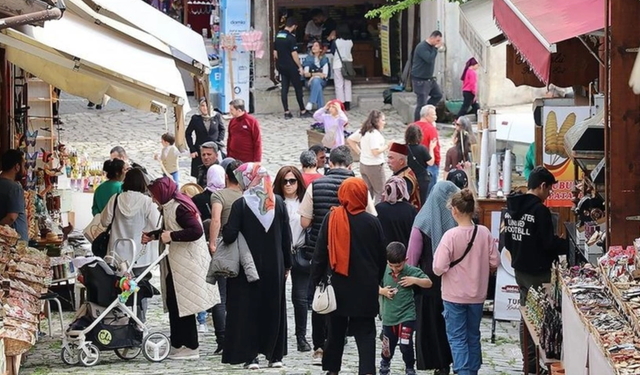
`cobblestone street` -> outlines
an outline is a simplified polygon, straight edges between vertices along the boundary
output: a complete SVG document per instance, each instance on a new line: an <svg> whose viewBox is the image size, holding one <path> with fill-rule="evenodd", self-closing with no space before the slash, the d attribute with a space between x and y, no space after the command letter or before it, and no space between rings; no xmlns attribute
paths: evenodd
<svg viewBox="0 0 640 375"><path fill-rule="evenodd" d="M173 115L168 112L166 123L164 116L135 110L114 101L109 102L103 110L88 109L85 100L62 94L60 112L63 123L60 135L61 142L89 157L92 162L102 162L109 157L109 151L113 146L120 145L126 149L130 159L146 167L152 175L160 175L160 165L152 156L161 150L160 137L165 131L165 126L173 133ZM57 314L54 318L54 337L43 336L29 353L20 374L127 374L245 374L249 372L241 367L220 364L221 357L213 354L216 346L212 325L209 318L209 333L200 334L200 359L191 361L176 361L166 360L160 363L151 363L142 356L130 361L122 361L112 352L102 352L99 364L89 369L79 366L73 367L65 365L60 358L61 344L60 327L55 328ZM283 120L279 107L277 115L262 115L258 117L261 125L263 144L263 162L273 177L279 168L285 165L299 165L299 153L307 148L306 130L313 120L296 118L289 120ZM509 322L497 322L496 344L490 343L492 318L487 314L482 322L483 366L479 374L488 375L501 375L521 373L521 356L518 343L518 324ZM265 358L261 358L261 369L250 373L261 374L324 374L320 367L311 365L311 352L301 353L296 351L294 331L293 308L289 299L291 286L288 281L287 286L288 335L289 353L284 359L284 369L268 369ZM160 295L151 300L147 317L147 322L152 331L169 332L168 315L163 313ZM387 126L382 133L387 140L402 140L405 126L395 111L386 104L382 109L387 114ZM341 374L357 374L357 352L355 341L351 337L346 347ZM356 108L349 113L350 122L349 131L355 131L369 112ZM180 174L181 184L192 180L189 176L190 159L180 158ZM451 131L443 129L440 133L442 158L451 144ZM393 374L405 374L399 349L391 365ZM70 324L73 313L64 313L65 324ZM153 282L159 284L159 272L155 269ZM306 338L311 339L311 318ZM74 207L75 210L90 210L90 207ZM192 108L198 107L192 99ZM420 371L421 375L433 372Z"/></svg>

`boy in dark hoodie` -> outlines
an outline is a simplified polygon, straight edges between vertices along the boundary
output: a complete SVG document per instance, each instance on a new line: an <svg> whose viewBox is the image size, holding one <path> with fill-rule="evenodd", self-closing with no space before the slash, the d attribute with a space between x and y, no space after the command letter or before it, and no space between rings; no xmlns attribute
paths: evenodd
<svg viewBox="0 0 640 375"><path fill-rule="evenodd" d="M567 241L555 235L551 211L543 204L552 192L552 186L557 182L552 173L542 166L537 166L531 172L527 183L528 190L526 194L518 193L507 196L507 212L504 220L505 248L510 251L517 284L520 289L520 303L524 307L529 289L538 287L545 283L549 283L551 276L551 265L557 258L559 254L565 254L567 249ZM529 353L524 353L528 358L528 373L536 373L536 364L535 348L529 336ZM521 322L520 337L521 347L523 342L523 322Z"/></svg>

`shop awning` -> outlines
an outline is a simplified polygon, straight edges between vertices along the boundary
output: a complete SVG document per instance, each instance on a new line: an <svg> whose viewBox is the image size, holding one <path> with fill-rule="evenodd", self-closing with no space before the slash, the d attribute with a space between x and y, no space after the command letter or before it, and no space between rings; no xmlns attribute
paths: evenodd
<svg viewBox="0 0 640 375"><path fill-rule="evenodd" d="M176 21L143 1L105 0L82 0L99 14L105 15L110 18L130 25L152 35L170 47L173 56L191 67L195 67L203 74L208 74L210 70L209 59L203 41L203 37L189 28Z"/></svg>
<svg viewBox="0 0 640 375"><path fill-rule="evenodd" d="M152 108L151 99L169 106L188 105L187 97L180 74L173 60L150 48L130 43L117 35L84 20L72 13L67 13L61 20L46 23L44 27L23 26L18 30L10 29L4 30L0 43L8 45L7 58L15 64L64 91L100 102L104 93L118 100L140 109L148 110ZM28 55L35 56L41 63L35 63ZM69 69L83 76L69 75ZM83 78L84 85L74 80Z"/></svg>
<svg viewBox="0 0 640 375"><path fill-rule="evenodd" d="M557 43L571 39L578 36L588 34L604 28L604 0L540 0L536 1L524 0L493 0L493 10L496 23L519 53L528 63L536 75L543 83L548 84L551 70L552 54L558 52Z"/></svg>
<svg viewBox="0 0 640 375"><path fill-rule="evenodd" d="M465 43L481 66L486 69L488 62L487 50L490 46L499 44L505 40L503 33L497 27L493 19L492 4L492 0L475 0L460 5L460 23L459 32Z"/></svg>

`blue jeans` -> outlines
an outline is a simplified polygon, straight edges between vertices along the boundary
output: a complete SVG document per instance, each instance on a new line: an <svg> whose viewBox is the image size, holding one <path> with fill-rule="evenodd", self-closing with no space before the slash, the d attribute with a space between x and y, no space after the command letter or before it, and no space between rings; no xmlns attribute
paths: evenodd
<svg viewBox="0 0 640 375"><path fill-rule="evenodd" d="M308 83L309 88L310 92L309 102L316 105L318 109L324 107L325 104L324 99L323 90L327 83L325 79L313 78Z"/></svg>
<svg viewBox="0 0 640 375"><path fill-rule="evenodd" d="M443 314L445 321L447 334L453 357L453 372L459 375L477 375L482 363L480 324L481 322L483 310L483 304L461 304L444 301L444 310Z"/></svg>
<svg viewBox="0 0 640 375"><path fill-rule="evenodd" d="M429 185L429 194L437 182L439 173L439 166L434 164L435 165L429 166L428 165L427 170L431 175L431 179ZM424 201L423 204L425 203Z"/></svg>
<svg viewBox="0 0 640 375"><path fill-rule="evenodd" d="M177 186L179 183L179 171L175 171L175 172L170 173L170 175L176 184Z"/></svg>
<svg viewBox="0 0 640 375"><path fill-rule="evenodd" d="M206 324L206 319L207 313L206 311L202 311L197 314L197 320L198 324Z"/></svg>

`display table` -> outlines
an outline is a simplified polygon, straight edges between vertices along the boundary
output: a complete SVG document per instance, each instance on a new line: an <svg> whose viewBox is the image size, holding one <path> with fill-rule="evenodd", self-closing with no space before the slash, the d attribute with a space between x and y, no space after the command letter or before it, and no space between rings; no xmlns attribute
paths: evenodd
<svg viewBox="0 0 640 375"><path fill-rule="evenodd" d="M543 348L541 348L540 339L538 335L534 325L528 317L526 307L520 307L520 311L524 325L524 335L530 335L534 344L535 348L536 356L536 374L540 375L541 373L540 363L542 363L548 368L551 364L560 362L560 360L547 358ZM524 369L529 369L528 357L524 355ZM528 347L529 343L528 340L524 340L524 352L528 353L529 348Z"/></svg>
<svg viewBox="0 0 640 375"><path fill-rule="evenodd" d="M573 302L571 296L565 288L563 288L562 295L563 344L563 363L566 374L605 375L616 375L617 373L613 366L597 343L594 335L589 330L582 319Z"/></svg>

